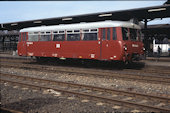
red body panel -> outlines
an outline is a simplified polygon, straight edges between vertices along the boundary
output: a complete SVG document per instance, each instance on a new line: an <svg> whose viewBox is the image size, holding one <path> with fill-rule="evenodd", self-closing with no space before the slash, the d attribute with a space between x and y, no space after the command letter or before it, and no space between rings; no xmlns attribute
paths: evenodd
<svg viewBox="0 0 170 113"><path fill-rule="evenodd" d="M103 40L101 36L102 35L101 28L99 29L98 36L98 40L94 41L81 41L83 40L77 41L34 41L36 42L23 41L23 38L18 44L18 54L21 56L32 56L45 57L72 58L92 59L103 60L120 60L118 61L127 60L131 60L132 55L133 53L138 54L143 54L143 43L140 41L132 41L128 40L126 41L122 40L122 34L121 27L117 27L116 29L117 39L115 40L112 39L113 34L111 31L110 36L110 40L107 39ZM128 49L126 52L124 49L124 45L126 45ZM112 31L113 28L103 28L105 29L109 29ZM21 37L23 37L23 33L22 32ZM107 37L107 33L106 32L106 37Z"/></svg>
<svg viewBox="0 0 170 113"><path fill-rule="evenodd" d="M32 53L34 55L32 56L52 57L56 57L73 58L79 58L88 59L90 58L95 59L99 59L100 53L100 44L99 46L98 41L65 41L51 41L47 42L31 42L31 45L30 42L27 42L27 52L29 57ZM94 54L94 57L91 57L91 54Z"/></svg>

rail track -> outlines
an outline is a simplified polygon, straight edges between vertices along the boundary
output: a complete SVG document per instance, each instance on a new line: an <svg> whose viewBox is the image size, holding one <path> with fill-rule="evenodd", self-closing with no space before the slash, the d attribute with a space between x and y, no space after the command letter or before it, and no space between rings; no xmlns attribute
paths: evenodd
<svg viewBox="0 0 170 113"><path fill-rule="evenodd" d="M0 108L1 112L2 113L24 113L24 112L11 109L2 107Z"/></svg>
<svg viewBox="0 0 170 113"><path fill-rule="evenodd" d="M141 69L136 69L138 70L133 69L129 68L131 69L126 69L126 68L122 70L125 72L127 72L140 73L138 72L146 74L152 73L151 74L166 75L170 75L170 72L168 67L159 67L155 66L153 69L153 67L149 67ZM17 58L18 59L12 58L4 58L3 56L3 60L0 61L2 62L6 62L21 63L34 64L35 65L40 63L36 63L36 61L32 59L28 58L21 58L23 59ZM47 66L45 62L44 65L46 65ZM56 65L59 67L61 66ZM52 65L54 66L53 63ZM118 71L117 69L116 71ZM43 65L43 62L42 63Z"/></svg>
<svg viewBox="0 0 170 113"><path fill-rule="evenodd" d="M112 78L120 79L131 80L135 80L150 83L156 83L161 84L159 83L166 84L170 84L170 77L158 76L139 74L133 73L127 74L129 73L122 73L106 71L98 71L79 69L67 68L50 66L38 65L22 64L18 65L9 63L5 63L1 62L1 66L4 67L9 68L22 69L26 69L30 71L31 70L52 73L62 73L60 74L66 73L78 75L83 76L89 76L102 77L102 78L104 77L114 79Z"/></svg>
<svg viewBox="0 0 170 113"><path fill-rule="evenodd" d="M153 111L166 112L170 112L170 98L151 95L138 93L134 92L130 92L126 91L113 89L98 87L87 85L72 83L68 82L56 81L48 79L37 78L25 76L13 75L15 74L0 73L1 75L1 81L6 82L7 82L14 85L18 85L22 87L27 87L32 89L33 88L42 90L55 91L61 92L63 94L70 95L74 95L81 98L85 98L92 99L96 100L96 99L107 103L108 101L111 105L112 103L127 107L141 109L147 111ZM145 100L147 101L142 101Z"/></svg>

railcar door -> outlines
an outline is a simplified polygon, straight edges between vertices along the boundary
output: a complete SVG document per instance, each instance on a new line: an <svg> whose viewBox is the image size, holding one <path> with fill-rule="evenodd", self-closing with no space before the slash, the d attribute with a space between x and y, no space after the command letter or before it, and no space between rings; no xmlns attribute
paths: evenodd
<svg viewBox="0 0 170 113"><path fill-rule="evenodd" d="M18 51L19 55L24 56L28 55L27 54L27 47L26 43L27 39L27 33L21 33L21 39L18 46Z"/></svg>
<svg viewBox="0 0 170 113"><path fill-rule="evenodd" d="M101 43L100 56L101 60L106 60L110 59L110 57L111 51L110 51L112 44L110 43L111 41L111 29L113 28L101 28L100 31Z"/></svg>

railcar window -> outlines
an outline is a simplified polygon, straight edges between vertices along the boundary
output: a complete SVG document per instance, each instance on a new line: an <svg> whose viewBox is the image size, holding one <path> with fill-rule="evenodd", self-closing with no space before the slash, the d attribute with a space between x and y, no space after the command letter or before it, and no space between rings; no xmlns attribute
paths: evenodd
<svg viewBox="0 0 170 113"><path fill-rule="evenodd" d="M93 40L97 40L98 38L97 37L97 33L83 33L83 35L82 36L84 41Z"/></svg>
<svg viewBox="0 0 170 113"><path fill-rule="evenodd" d="M68 31L66 32L68 33L72 33L72 30Z"/></svg>
<svg viewBox="0 0 170 113"><path fill-rule="evenodd" d="M57 31L53 31L53 33L57 34L59 32Z"/></svg>
<svg viewBox="0 0 170 113"><path fill-rule="evenodd" d="M79 30L74 30L74 33L79 33L81 31Z"/></svg>
<svg viewBox="0 0 170 113"><path fill-rule="evenodd" d="M67 41L79 41L80 39L80 34L67 34Z"/></svg>
<svg viewBox="0 0 170 113"><path fill-rule="evenodd" d="M107 40L110 40L110 29L107 29Z"/></svg>
<svg viewBox="0 0 170 113"><path fill-rule="evenodd" d="M105 29L102 29L102 40L105 40L106 38L105 36L106 32L105 34Z"/></svg>
<svg viewBox="0 0 170 113"><path fill-rule="evenodd" d="M29 32L28 34L35 34L33 32Z"/></svg>
<svg viewBox="0 0 170 113"><path fill-rule="evenodd" d="M128 40L129 35L128 30L127 28L122 28L122 32L123 40Z"/></svg>
<svg viewBox="0 0 170 113"><path fill-rule="evenodd" d="M23 33L21 33L21 38L22 36L21 41L23 41L25 40L25 34Z"/></svg>
<svg viewBox="0 0 170 113"><path fill-rule="evenodd" d="M22 33L22 41L25 41L25 33Z"/></svg>
<svg viewBox="0 0 170 113"><path fill-rule="evenodd" d="M26 41L27 39L27 35L28 34L24 33L24 40L22 41Z"/></svg>
<svg viewBox="0 0 170 113"><path fill-rule="evenodd" d="M138 40L137 37L137 30L135 29L130 29L130 39L133 41L137 41Z"/></svg>
<svg viewBox="0 0 170 113"><path fill-rule="evenodd" d="M46 34L50 34L52 32L46 32Z"/></svg>
<svg viewBox="0 0 170 113"><path fill-rule="evenodd" d="M51 41L51 35L40 35L40 41Z"/></svg>
<svg viewBox="0 0 170 113"><path fill-rule="evenodd" d="M83 30L83 32L89 32L89 28L88 30Z"/></svg>
<svg viewBox="0 0 170 113"><path fill-rule="evenodd" d="M34 32L34 34L38 34L38 32Z"/></svg>
<svg viewBox="0 0 170 113"><path fill-rule="evenodd" d="M113 28L113 40L116 40L117 39L116 28Z"/></svg>
<svg viewBox="0 0 170 113"><path fill-rule="evenodd" d="M28 41L38 41L38 35L28 35Z"/></svg>
<svg viewBox="0 0 170 113"><path fill-rule="evenodd" d="M59 31L59 33L64 33L64 31Z"/></svg>
<svg viewBox="0 0 170 113"><path fill-rule="evenodd" d="M97 32L97 29L91 29L91 32Z"/></svg>
<svg viewBox="0 0 170 113"><path fill-rule="evenodd" d="M53 39L53 41L64 41L65 39L65 34L54 34Z"/></svg>
<svg viewBox="0 0 170 113"><path fill-rule="evenodd" d="M21 33L21 41L24 41L25 39L25 34L23 33Z"/></svg>

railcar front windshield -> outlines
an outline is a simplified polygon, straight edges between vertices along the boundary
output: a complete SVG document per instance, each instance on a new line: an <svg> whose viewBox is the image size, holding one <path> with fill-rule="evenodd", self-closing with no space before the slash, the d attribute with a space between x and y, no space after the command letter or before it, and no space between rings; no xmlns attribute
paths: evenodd
<svg viewBox="0 0 170 113"><path fill-rule="evenodd" d="M123 40L128 40L129 35L128 30L127 28L122 28L122 36Z"/></svg>
<svg viewBox="0 0 170 113"><path fill-rule="evenodd" d="M130 39L132 41L141 41L141 34L142 36L141 30L137 29L127 28L122 28L122 36L123 40L129 40Z"/></svg>
<svg viewBox="0 0 170 113"><path fill-rule="evenodd" d="M130 29L130 40L135 41L137 41L138 37L137 39L137 30L135 29L131 29L130 27L129 31Z"/></svg>

